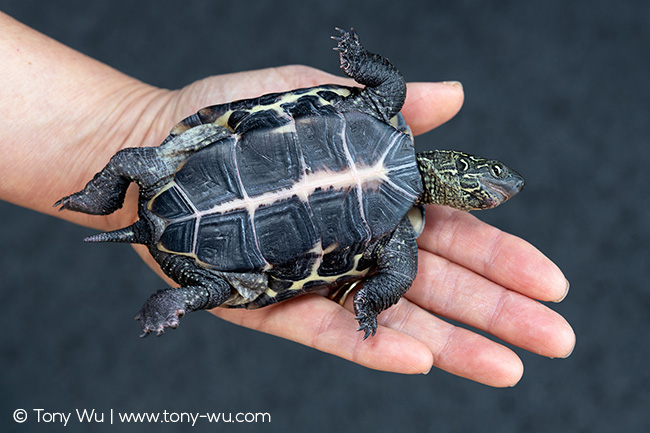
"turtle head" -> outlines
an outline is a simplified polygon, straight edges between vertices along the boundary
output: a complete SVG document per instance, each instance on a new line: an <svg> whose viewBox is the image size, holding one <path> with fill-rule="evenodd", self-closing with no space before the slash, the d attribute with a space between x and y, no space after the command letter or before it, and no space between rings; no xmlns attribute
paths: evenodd
<svg viewBox="0 0 650 433"><path fill-rule="evenodd" d="M524 179L516 172L499 161L486 159L470 155L459 151L435 150L417 154L417 161L423 182L424 190L417 204L436 204L448 206L465 211L493 208L511 198L524 188Z"/></svg>

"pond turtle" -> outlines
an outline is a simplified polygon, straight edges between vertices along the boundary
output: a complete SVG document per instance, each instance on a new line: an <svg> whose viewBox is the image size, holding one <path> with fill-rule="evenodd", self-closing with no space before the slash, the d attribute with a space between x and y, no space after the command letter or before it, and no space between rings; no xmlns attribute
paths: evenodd
<svg viewBox="0 0 650 433"><path fill-rule="evenodd" d="M259 308L311 291L334 292L355 288L354 308L364 339L376 332L378 314L398 301L410 287L417 273L417 238L423 225L424 204L440 204L464 210L493 208L513 196L523 188L523 178L500 162L476 157L458 151L436 150L415 154L411 132L399 113L406 97L406 84L400 72L384 57L364 50L356 33L336 29L341 70L364 88L324 85L207 107L178 123L159 147L127 148L115 154L107 165L80 191L57 201L59 208L103 216L121 208L128 185L133 182L139 186L139 220L129 227L88 237L89 242L113 241L146 244L153 258L180 287L161 290L149 297L137 316L145 336L152 332L160 335L167 327L176 328L184 313L221 306Z"/></svg>

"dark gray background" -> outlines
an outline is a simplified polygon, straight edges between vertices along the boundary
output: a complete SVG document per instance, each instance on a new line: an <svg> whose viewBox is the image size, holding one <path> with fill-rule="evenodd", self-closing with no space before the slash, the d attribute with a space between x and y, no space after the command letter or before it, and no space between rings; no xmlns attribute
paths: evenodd
<svg viewBox="0 0 650 433"><path fill-rule="evenodd" d="M298 1L282 2L192 1L174 2L1 0L0 9L56 39L153 85L176 88L208 75L301 62L336 74L338 63L329 38L334 26L356 27L368 48L388 56L410 81L461 80L467 97L462 113L446 125L417 139L420 147L458 148L500 158L525 175L528 187L515 201L479 217L535 244L564 270L573 287L565 302L551 307L567 317L577 333L577 346L570 359L550 360L519 350L526 368L522 381L513 389L493 389L434 370L427 376L408 376L372 371L303 346L229 324L203 312L185 318L180 329L161 338L138 339L134 313L161 282L126 245L84 245L80 239L93 231L0 202L0 304L2 308L0 342L0 431L53 431L52 425L14 424L10 417L15 408L72 411L77 408L126 411L271 412L272 424L212 426L202 422L195 431L359 431L640 432L650 426L648 243L650 237L648 195L650 80L650 3L643 1L444 2L420 1ZM131 426L135 430L177 431L186 425ZM97 430L128 431L130 426L105 426Z"/></svg>

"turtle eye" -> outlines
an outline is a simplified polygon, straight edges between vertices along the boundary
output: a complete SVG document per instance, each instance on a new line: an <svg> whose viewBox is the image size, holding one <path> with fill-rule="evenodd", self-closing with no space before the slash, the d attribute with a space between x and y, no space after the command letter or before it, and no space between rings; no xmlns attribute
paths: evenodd
<svg viewBox="0 0 650 433"><path fill-rule="evenodd" d="M505 171L502 165L498 163L494 163L492 164L491 164L490 168L492 175L498 178L504 177Z"/></svg>
<svg viewBox="0 0 650 433"><path fill-rule="evenodd" d="M456 164L456 165L458 172L462 173L468 171L470 167L470 164L466 157L461 157L457 159Z"/></svg>

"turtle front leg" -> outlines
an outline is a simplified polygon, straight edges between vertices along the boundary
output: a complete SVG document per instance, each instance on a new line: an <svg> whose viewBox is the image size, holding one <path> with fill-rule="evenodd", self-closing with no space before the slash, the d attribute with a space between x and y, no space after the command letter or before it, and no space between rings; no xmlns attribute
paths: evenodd
<svg viewBox="0 0 650 433"><path fill-rule="evenodd" d="M406 96L406 84L402 75L389 60L378 54L368 52L361 44L358 36L353 29L349 32L337 28L341 35L333 38L339 43L335 50L340 51L340 60L341 70L347 75L366 87L357 93L353 93L349 96L341 100L337 107L342 111L361 111L374 116L388 123L391 118L398 114L404 103Z"/></svg>
<svg viewBox="0 0 650 433"><path fill-rule="evenodd" d="M363 286L354 296L354 310L360 326L357 330L364 331L364 340L370 336L375 335L377 327L377 316L381 312L398 302L410 287L417 273L417 246L414 229L405 217L390 238L386 241L378 244L372 252L377 262L377 273L366 280Z"/></svg>
<svg viewBox="0 0 650 433"><path fill-rule="evenodd" d="M152 253L161 266L162 270L180 284L180 288L168 288L159 291L150 296L135 317L140 322L143 333L140 337L145 337L152 332L159 336L164 332L165 328L178 328L180 318L190 312L215 308L226 302L231 295L233 289L229 283L208 270L199 266L192 258L159 252L155 253L152 247Z"/></svg>

